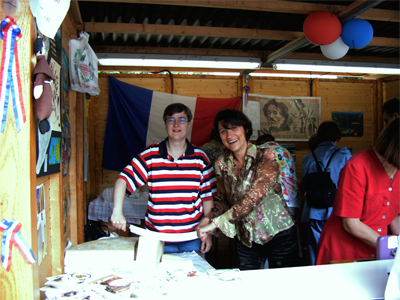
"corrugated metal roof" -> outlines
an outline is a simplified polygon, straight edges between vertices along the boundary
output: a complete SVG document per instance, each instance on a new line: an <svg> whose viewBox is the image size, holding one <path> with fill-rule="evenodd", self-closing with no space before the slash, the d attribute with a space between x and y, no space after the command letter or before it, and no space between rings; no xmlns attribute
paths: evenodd
<svg viewBox="0 0 400 300"><path fill-rule="evenodd" d="M303 34L302 29L303 23L311 9L320 5L337 13L341 6L346 7L354 5L352 1L221 1L182 1L182 5L166 5L179 3L179 1L146 1L150 3L139 3L144 1L86 1L78 1L82 20L85 25L85 30L90 33L90 44L96 51L107 52L111 49L118 52L146 52L150 50L154 53L186 51L190 53L206 53L210 51L224 55L231 53L262 53L262 59L266 59L272 52L277 51ZM365 1L376 5L368 10L372 12L380 12L383 20L363 14L359 17L366 16L374 29L374 42L361 49L350 49L344 59L367 57L369 61L392 62L398 61L400 55L399 48L399 11L400 1ZM283 11L290 11L290 6L302 5L300 13L253 10L239 6L228 8L217 7L222 4L228 7L229 3L247 5L251 2L261 5L265 2L274 2L284 7ZM309 43L294 50L290 55L315 55L321 60L320 46ZM397 20L390 16L391 11L396 16ZM128 27L131 25L141 25L138 27ZM275 33L279 37L270 38ZM206 4L213 7L201 6Z"/></svg>

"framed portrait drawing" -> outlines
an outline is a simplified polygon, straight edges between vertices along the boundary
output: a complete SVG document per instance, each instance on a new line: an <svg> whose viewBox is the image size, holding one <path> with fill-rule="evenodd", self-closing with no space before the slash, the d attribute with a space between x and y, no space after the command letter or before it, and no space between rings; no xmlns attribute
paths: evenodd
<svg viewBox="0 0 400 300"><path fill-rule="evenodd" d="M275 140L280 141L308 141L309 137L316 132L317 129L320 122L320 109L321 97L284 97L250 94L249 96L249 100L260 102L260 135L268 133L274 136Z"/></svg>

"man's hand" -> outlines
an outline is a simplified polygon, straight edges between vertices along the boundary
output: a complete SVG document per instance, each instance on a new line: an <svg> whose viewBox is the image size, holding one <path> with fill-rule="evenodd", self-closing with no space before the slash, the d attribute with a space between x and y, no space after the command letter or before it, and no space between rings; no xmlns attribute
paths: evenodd
<svg viewBox="0 0 400 300"><path fill-rule="evenodd" d="M212 245L212 236L210 235L208 235L206 239L204 240L206 241L202 241L201 247L201 251L203 254L208 252L211 249Z"/></svg>
<svg viewBox="0 0 400 300"><path fill-rule="evenodd" d="M111 222L114 227L121 230L126 231L126 227L127 225L126 220L122 213L118 213L114 211L111 217Z"/></svg>

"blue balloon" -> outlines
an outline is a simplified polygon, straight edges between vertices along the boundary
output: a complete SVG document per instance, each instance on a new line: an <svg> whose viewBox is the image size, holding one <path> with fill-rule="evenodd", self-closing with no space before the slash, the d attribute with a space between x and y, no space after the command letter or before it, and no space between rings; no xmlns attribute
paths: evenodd
<svg viewBox="0 0 400 300"><path fill-rule="evenodd" d="M363 19L352 19L344 24L342 28L341 38L346 45L352 48L356 48L357 49L362 48L368 45L371 41L373 37L373 29L371 24L367 21Z"/></svg>

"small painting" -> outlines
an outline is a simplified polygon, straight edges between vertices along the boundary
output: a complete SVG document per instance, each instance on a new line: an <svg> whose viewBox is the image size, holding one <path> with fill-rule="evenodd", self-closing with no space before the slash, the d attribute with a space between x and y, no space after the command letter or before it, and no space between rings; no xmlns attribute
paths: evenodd
<svg viewBox="0 0 400 300"><path fill-rule="evenodd" d="M332 120L336 122L339 126L342 132L342 136L345 137L362 137L363 135L363 112L332 112Z"/></svg>

